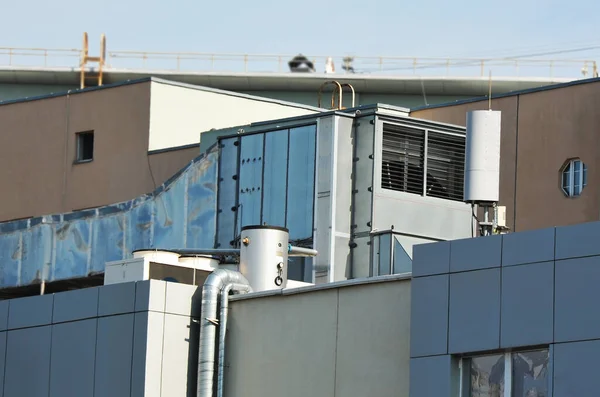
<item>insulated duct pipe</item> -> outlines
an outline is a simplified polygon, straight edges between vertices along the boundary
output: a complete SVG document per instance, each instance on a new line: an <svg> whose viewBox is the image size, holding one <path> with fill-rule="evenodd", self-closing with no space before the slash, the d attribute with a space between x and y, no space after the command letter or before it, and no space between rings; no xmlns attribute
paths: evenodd
<svg viewBox="0 0 600 397"><path fill-rule="evenodd" d="M214 389L215 361L217 357L215 352L216 332L216 326L220 325L219 351L218 390L219 396L222 396L225 338L225 329L227 322L228 296L230 291L241 293L251 292L251 288L246 278L240 273L223 269L217 269L208 276L203 286L202 293L202 302L200 322L200 329L198 362L197 397L212 397ZM216 319L219 300L221 296L221 319Z"/></svg>
<svg viewBox="0 0 600 397"><path fill-rule="evenodd" d="M223 256L236 255L236 256L240 255L240 249L234 249L236 248L228 249L159 249L153 248L150 250L166 251L175 253L186 256L202 255ZM316 256L318 252L313 249L306 248L289 245L288 248L288 256L293 257L297 257Z"/></svg>
<svg viewBox="0 0 600 397"><path fill-rule="evenodd" d="M288 251L289 255L287 256L302 257L312 257L317 256L318 252L317 250L289 245L288 247Z"/></svg>

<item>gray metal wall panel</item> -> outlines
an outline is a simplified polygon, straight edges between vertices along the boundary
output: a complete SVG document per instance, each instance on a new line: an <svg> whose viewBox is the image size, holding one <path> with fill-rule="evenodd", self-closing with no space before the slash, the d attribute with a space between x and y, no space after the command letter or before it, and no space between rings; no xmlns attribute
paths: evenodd
<svg viewBox="0 0 600 397"><path fill-rule="evenodd" d="M7 332L0 332L0 397L4 397L4 386L6 362L7 340Z"/></svg>
<svg viewBox="0 0 600 397"><path fill-rule="evenodd" d="M334 281L339 281L349 279L351 272L350 263L351 265L349 243L349 238L336 236L334 239L335 248L334 273Z"/></svg>
<svg viewBox="0 0 600 397"><path fill-rule="evenodd" d="M139 312L135 314L135 320L133 348L131 388L131 397L161 397L163 341L164 313L150 312Z"/></svg>
<svg viewBox="0 0 600 397"><path fill-rule="evenodd" d="M228 327L228 348L226 352L226 361L228 365L225 369L225 396L240 397L268 396L273 395L291 397L322 396L334 396L336 357L338 290L325 290L306 294L300 294L289 297L278 296L232 302ZM277 311L277 327L273 329L273 322L264 321L265 311ZM371 311L374 306L370 304L366 307ZM388 343L388 338L380 341Z"/></svg>
<svg viewBox="0 0 600 397"><path fill-rule="evenodd" d="M223 139L219 142L222 146L220 149L219 168L218 197L217 236L216 240L219 247L224 248L230 247L230 243L234 238L234 227L236 220L236 212L231 209L237 205L238 189L237 181L233 178L238 176L238 147L234 144L239 141L237 138Z"/></svg>
<svg viewBox="0 0 600 397"><path fill-rule="evenodd" d="M517 266L511 266L502 270L501 334L501 348L508 348L522 346L531 346L553 343L554 309L554 261Z"/></svg>
<svg viewBox="0 0 600 397"><path fill-rule="evenodd" d="M336 169L336 214L335 219L336 221L335 230L342 233L350 234L351 218L352 196L353 159L354 157L353 138L353 119L343 118L339 118L338 123L338 139Z"/></svg>
<svg viewBox="0 0 600 397"><path fill-rule="evenodd" d="M48 391L50 376L51 330L51 326L37 327L8 331L7 335L6 362L4 385L4 397L48 397Z"/></svg>
<svg viewBox="0 0 600 397"><path fill-rule="evenodd" d="M349 246L351 229L352 187L352 174L354 153L352 140L353 134L353 119L341 118L338 119L337 142L336 170L335 187L336 192L335 199L335 211L334 240L335 248L333 281L338 281L345 280L351 277L352 273L351 264L351 250Z"/></svg>
<svg viewBox="0 0 600 397"><path fill-rule="evenodd" d="M555 342L562 342L600 338L600 316L596 315L600 298L600 289L597 284L600 277L600 256L590 257L556 261L555 266L555 331L554 338Z"/></svg>
<svg viewBox="0 0 600 397"><path fill-rule="evenodd" d="M554 353L553 368L554 373L553 382L553 397L598 396L598 358L600 355L600 340L573 343L556 344L553 349Z"/></svg>
<svg viewBox="0 0 600 397"><path fill-rule="evenodd" d="M502 235L489 236L457 240L451 241L450 268L450 272L455 272L475 270L498 267L501 267L502 249Z"/></svg>
<svg viewBox="0 0 600 397"><path fill-rule="evenodd" d="M166 288L167 282L158 280L147 280L145 281L140 281L136 283L135 311L150 311L165 312L165 306Z"/></svg>
<svg viewBox="0 0 600 397"><path fill-rule="evenodd" d="M358 125L355 129L355 137L354 142L357 161L355 162L354 197L354 223L356 226L353 232L358 233L367 231L371 231L372 213L372 192L368 190L373 188L374 146L374 125L370 123L375 117L365 117L357 120Z"/></svg>
<svg viewBox="0 0 600 397"><path fill-rule="evenodd" d="M54 295L54 305L53 322L55 323L78 320L88 318L96 317L98 314L98 302L99 288L85 288L83 289L75 290L59 293Z"/></svg>
<svg viewBox="0 0 600 397"><path fill-rule="evenodd" d="M432 275L449 273L450 269L450 247L451 243L449 241L441 242L413 245L413 254L412 273L413 277L428 276Z"/></svg>
<svg viewBox="0 0 600 397"><path fill-rule="evenodd" d="M502 250L502 266L507 266L538 262L553 261L554 259L555 228L548 228L546 229L527 231L516 233L511 233L503 235Z"/></svg>
<svg viewBox="0 0 600 397"><path fill-rule="evenodd" d="M463 203L456 202L390 190L383 190L379 193L374 193L373 229L388 230L393 225L395 231L433 239L450 240L460 238L470 238L472 217L471 208Z"/></svg>
<svg viewBox="0 0 600 397"><path fill-rule="evenodd" d="M288 184L287 176L288 160L288 151L292 149L288 147L288 130L268 132L265 136L264 171L262 214L262 223L275 226L286 226L286 198L287 193L286 188ZM298 180L293 183L300 183ZM297 209L290 209L294 211Z"/></svg>
<svg viewBox="0 0 600 397"><path fill-rule="evenodd" d="M117 314L132 313L135 309L136 287L136 282L129 282L127 283L123 283L107 285L100 288L99 297L98 312L100 316L104 316Z"/></svg>
<svg viewBox="0 0 600 397"><path fill-rule="evenodd" d="M447 355L437 356L419 358L412 358L410 362L410 397L438 397L455 396L452 379L453 369L453 362L451 356Z"/></svg>
<svg viewBox="0 0 600 397"><path fill-rule="evenodd" d="M17 299L11 301L8 319L8 329L28 327L51 324L52 320L52 316L54 299L54 294L50 295L43 295L28 297Z"/></svg>
<svg viewBox="0 0 600 397"><path fill-rule="evenodd" d="M191 317L189 316L199 317L201 308L201 295L202 287L177 283L167 282L166 284L165 313L176 314Z"/></svg>
<svg viewBox="0 0 600 397"><path fill-rule="evenodd" d="M0 331L4 331L7 330L8 326L8 316L9 310L10 300L2 300L4 301L0 301Z"/></svg>
<svg viewBox="0 0 600 397"><path fill-rule="evenodd" d="M95 342L96 336L97 318L80 321L70 322L54 325L52 331L52 347L49 397L71 397L94 396L94 378L96 346Z"/></svg>
<svg viewBox="0 0 600 397"><path fill-rule="evenodd" d="M294 240L299 239L313 238L314 195L315 177L315 171L316 125L309 126L294 128L290 129L289 146L290 144L289 155L286 225L290 232L290 239Z"/></svg>
<svg viewBox="0 0 600 397"><path fill-rule="evenodd" d="M500 345L500 293L501 275L500 268L450 274L449 342L448 349L450 354L499 349Z"/></svg>
<svg viewBox="0 0 600 397"><path fill-rule="evenodd" d="M133 341L134 318L134 314L125 314L98 319L97 340L95 368L95 380L94 397L129 397L131 386Z"/></svg>
<svg viewBox="0 0 600 397"><path fill-rule="evenodd" d="M332 239L332 226L331 221L332 217L331 213L332 209L332 178L333 174L332 165L333 148L335 129L335 116L319 118L317 137L317 145L316 166L317 168L315 186L316 186L315 235L315 247L319 253L314 261L315 265L315 283L329 282L329 275Z"/></svg>
<svg viewBox="0 0 600 397"><path fill-rule="evenodd" d="M376 396L407 396L409 383L410 317L410 281L403 282L383 283L374 288L367 285L339 289L339 297L335 391L335 397ZM376 379L376 381L366 381L367 376ZM318 392L319 397L326 395ZM372 310L374 304L378 309Z"/></svg>
<svg viewBox="0 0 600 397"><path fill-rule="evenodd" d="M198 333L194 334L193 331L198 331L198 327L193 327L193 321L188 317L170 314L165 314L164 321L164 334L162 354L162 369L161 396L178 397L195 396L197 373L197 364L198 344L192 340L197 341L199 336Z"/></svg>
<svg viewBox="0 0 600 397"><path fill-rule="evenodd" d="M365 278L370 276L371 252L371 246L369 245L370 237L365 237L355 238L353 242L357 245L352 251L352 278Z"/></svg>
<svg viewBox="0 0 600 397"><path fill-rule="evenodd" d="M411 337L410 341L411 345L410 356L417 357L448 354L448 323L449 301L449 275L439 275L437 276L414 278L411 282L411 329L410 333Z"/></svg>
<svg viewBox="0 0 600 397"><path fill-rule="evenodd" d="M556 237L555 258L556 260L596 255L600 255L600 245L596 236L600 235L600 222L590 222L575 225L559 227L556 228Z"/></svg>
<svg viewBox="0 0 600 397"><path fill-rule="evenodd" d="M238 233L242 226L260 224L261 214L262 192L263 150L264 134L241 136L240 151L239 201L240 205L238 211L242 221L239 224Z"/></svg>

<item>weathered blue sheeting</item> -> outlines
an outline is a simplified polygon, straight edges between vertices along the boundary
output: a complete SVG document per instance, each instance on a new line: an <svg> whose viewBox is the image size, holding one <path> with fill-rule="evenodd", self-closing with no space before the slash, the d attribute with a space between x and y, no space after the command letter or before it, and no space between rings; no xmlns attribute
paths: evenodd
<svg viewBox="0 0 600 397"><path fill-rule="evenodd" d="M50 281L85 276L91 273L102 271L107 261L130 258L132 251L142 248L213 248L215 240L218 150L215 145L211 150L197 158L154 192L130 201L94 209L17 221L0 223L0 287L27 285L43 278Z"/></svg>

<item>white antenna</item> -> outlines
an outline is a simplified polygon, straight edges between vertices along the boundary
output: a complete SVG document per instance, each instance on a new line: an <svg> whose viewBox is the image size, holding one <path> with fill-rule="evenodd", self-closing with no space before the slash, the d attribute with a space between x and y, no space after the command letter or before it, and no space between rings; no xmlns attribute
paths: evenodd
<svg viewBox="0 0 600 397"><path fill-rule="evenodd" d="M479 223L483 230L483 235L488 235L492 233L496 226L495 208L499 200L500 147L501 123L501 111L479 110L467 113L466 125L467 125L465 154L464 201L484 208L484 221ZM493 208L493 221L489 222L489 208Z"/></svg>

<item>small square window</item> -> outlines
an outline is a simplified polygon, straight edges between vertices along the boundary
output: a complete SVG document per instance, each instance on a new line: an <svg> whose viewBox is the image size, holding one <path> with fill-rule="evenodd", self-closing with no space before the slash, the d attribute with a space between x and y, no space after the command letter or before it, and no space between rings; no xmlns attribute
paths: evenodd
<svg viewBox="0 0 600 397"><path fill-rule="evenodd" d="M93 160L94 144L94 131L87 131L85 132L81 132L76 134L76 162L88 162Z"/></svg>

